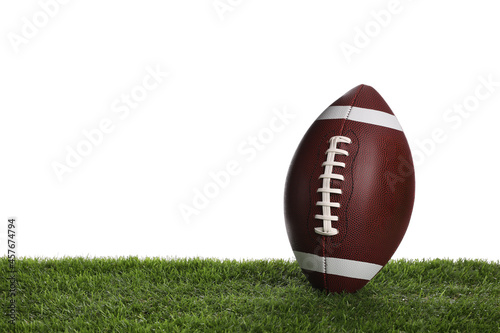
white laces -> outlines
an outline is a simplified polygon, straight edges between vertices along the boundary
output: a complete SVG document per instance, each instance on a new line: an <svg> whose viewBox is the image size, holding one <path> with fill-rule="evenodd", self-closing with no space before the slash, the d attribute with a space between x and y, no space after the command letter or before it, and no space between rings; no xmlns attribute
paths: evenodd
<svg viewBox="0 0 500 333"><path fill-rule="evenodd" d="M352 139L342 136L334 136L329 140L330 146L326 153L327 157L325 162L323 162L324 172L318 179L323 179L322 187L317 190L317 192L322 193L322 199L315 204L322 207L322 214L316 214L315 218L323 221L323 227L315 227L315 233L325 236L332 236L338 234L338 230L332 227L332 221L338 221L338 216L331 215L331 208L340 208L340 203L331 201L330 194L342 194L342 190L330 186L330 180L333 179L343 181L344 177L342 175L331 173L334 166L345 168L345 163L341 162L336 162L335 159L336 154L348 156L350 154L345 150L337 148L338 142L350 144Z"/></svg>

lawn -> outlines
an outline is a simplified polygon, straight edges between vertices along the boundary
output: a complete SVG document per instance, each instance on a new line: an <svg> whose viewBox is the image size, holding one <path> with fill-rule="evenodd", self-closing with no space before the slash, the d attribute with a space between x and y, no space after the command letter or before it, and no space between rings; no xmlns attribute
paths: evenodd
<svg viewBox="0 0 500 333"><path fill-rule="evenodd" d="M16 259L14 278L9 280L12 274L6 257L0 258L1 294L0 332L15 332L7 312L14 311L16 332L278 332L500 332L500 264L474 260L431 260L421 261L405 260L391 261L365 288L354 294L327 294L311 288L295 262L280 260L223 261L210 259L139 259L135 257L108 259L110 258ZM12 297L10 290L12 280L16 295ZM9 304L15 299L15 306Z"/></svg>

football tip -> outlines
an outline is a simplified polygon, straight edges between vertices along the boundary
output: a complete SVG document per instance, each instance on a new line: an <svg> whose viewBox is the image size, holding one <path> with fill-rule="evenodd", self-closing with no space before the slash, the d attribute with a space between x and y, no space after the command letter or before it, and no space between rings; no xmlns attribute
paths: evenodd
<svg viewBox="0 0 500 333"><path fill-rule="evenodd" d="M350 90L330 105L333 106L345 106L356 107L375 110L391 114L393 113L389 106L379 93L372 87L364 84L360 84Z"/></svg>

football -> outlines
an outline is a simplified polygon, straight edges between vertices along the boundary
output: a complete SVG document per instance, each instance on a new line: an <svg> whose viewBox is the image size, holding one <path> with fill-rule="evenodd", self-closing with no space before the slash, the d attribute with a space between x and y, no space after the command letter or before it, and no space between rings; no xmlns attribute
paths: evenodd
<svg viewBox="0 0 500 333"><path fill-rule="evenodd" d="M414 202L415 184L414 168L410 149L400 124L388 105L375 89L366 85L359 85L346 93L332 104L315 120L302 139L292 159L286 179L284 201L285 219L288 238L297 261L312 286L332 293L355 292L367 284L391 258L402 240L409 224Z"/></svg>

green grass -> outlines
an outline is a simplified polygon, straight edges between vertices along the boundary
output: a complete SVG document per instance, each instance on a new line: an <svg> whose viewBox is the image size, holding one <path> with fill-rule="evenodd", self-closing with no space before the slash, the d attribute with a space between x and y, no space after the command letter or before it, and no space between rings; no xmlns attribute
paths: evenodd
<svg viewBox="0 0 500 333"><path fill-rule="evenodd" d="M235 331L270 332L500 332L500 264L474 260L391 261L366 287L354 294L327 295L310 287L296 263L279 260L227 261L192 259L139 259L132 257L115 259L88 259L80 258L50 259L17 259L16 332L231 332ZM13 332L13 325L9 324L6 312L9 297L7 280L2 278L0 301L1 305L0 332ZM0 258L0 277L10 276L7 258Z"/></svg>

